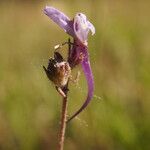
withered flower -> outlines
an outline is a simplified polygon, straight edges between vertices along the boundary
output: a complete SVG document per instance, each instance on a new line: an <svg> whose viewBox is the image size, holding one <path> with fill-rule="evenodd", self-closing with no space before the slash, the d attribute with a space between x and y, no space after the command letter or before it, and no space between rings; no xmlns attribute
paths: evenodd
<svg viewBox="0 0 150 150"><path fill-rule="evenodd" d="M54 52L54 58L50 58L49 61L47 68L44 65L43 67L46 73L48 78L54 83L57 90L60 94L61 95L64 97L66 97L65 93L67 93L63 91L68 90L66 85L68 84L68 81L71 75L71 68L68 62L66 62L63 58L60 53L56 52Z"/></svg>

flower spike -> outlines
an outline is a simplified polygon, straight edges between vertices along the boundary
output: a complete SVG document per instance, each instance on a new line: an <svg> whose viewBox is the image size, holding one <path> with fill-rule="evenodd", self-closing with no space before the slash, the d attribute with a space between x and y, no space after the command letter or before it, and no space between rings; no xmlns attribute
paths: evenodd
<svg viewBox="0 0 150 150"><path fill-rule="evenodd" d="M75 19L70 20L65 14L58 10L52 7L46 6L45 10L44 8L44 13L58 25L67 33L72 36L74 41L72 46L69 49L69 51L68 62L72 70L76 65L81 64L87 81L88 87L88 92L87 97L85 101L81 107L73 116L68 119L68 122L74 118L76 116L84 109L85 109L91 100L93 96L94 84L94 82L91 68L89 60L88 51L88 46L87 48L88 42L88 34L90 30L93 36L95 33L95 28L92 23L91 23L88 21L86 16L82 13L77 13L74 18Z"/></svg>

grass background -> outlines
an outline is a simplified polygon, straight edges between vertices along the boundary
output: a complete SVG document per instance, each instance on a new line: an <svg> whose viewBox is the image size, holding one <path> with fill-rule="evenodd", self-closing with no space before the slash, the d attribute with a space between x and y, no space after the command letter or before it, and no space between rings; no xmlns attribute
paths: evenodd
<svg viewBox="0 0 150 150"><path fill-rule="evenodd" d="M36 1L0 0L0 150L52 150L56 149L61 108L61 101L60 97L53 86L48 80L42 68L42 65L47 65L48 58L53 55L53 46L67 40L68 36L42 13L42 9L47 5L51 5L63 11L72 18L76 12L81 12L85 13L96 28L96 35L89 37L89 49L91 64L95 81L95 94L93 100L85 111L80 114L78 119L74 119L67 127L65 146L65 150L150 150L150 143L150 82L150 1L132 0L118 0L114 1L108 0L71 0ZM86 82L82 74L78 85L71 84L69 98L69 114L71 114L80 107L86 96ZM78 70L82 71L80 67L74 70L74 75Z"/></svg>

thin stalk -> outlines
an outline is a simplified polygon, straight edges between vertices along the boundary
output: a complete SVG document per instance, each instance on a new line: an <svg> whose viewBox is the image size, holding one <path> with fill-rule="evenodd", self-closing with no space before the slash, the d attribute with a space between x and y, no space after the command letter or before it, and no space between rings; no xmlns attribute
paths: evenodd
<svg viewBox="0 0 150 150"><path fill-rule="evenodd" d="M67 109L68 101L67 92L64 93L66 93L66 97L63 97L62 106L61 121L60 127L59 140L59 149L57 150L63 150L64 148L64 144L65 134L66 128L67 114Z"/></svg>

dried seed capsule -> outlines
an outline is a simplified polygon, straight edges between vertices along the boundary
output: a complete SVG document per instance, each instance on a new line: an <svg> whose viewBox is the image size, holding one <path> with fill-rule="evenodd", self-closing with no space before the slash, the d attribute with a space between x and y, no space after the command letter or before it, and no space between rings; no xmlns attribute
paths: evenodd
<svg viewBox="0 0 150 150"><path fill-rule="evenodd" d="M48 78L53 82L56 87L60 87L61 88L65 87L68 82L69 78L71 74L71 69L68 62L66 62L63 58L60 53L56 52L54 54L54 58L50 58L49 61L48 66L47 68L43 66L44 69L46 73Z"/></svg>

